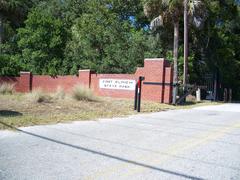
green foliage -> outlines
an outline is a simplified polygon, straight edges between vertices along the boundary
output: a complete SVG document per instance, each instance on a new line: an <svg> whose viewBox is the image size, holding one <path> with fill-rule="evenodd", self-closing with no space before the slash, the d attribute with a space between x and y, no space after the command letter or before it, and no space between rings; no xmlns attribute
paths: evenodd
<svg viewBox="0 0 240 180"><path fill-rule="evenodd" d="M17 55L14 55L15 52L14 51L15 48L13 46L15 45L10 43L6 43L4 44L0 44L0 76L7 76L5 75L11 76L18 75L21 69L21 65L19 61L18 60Z"/></svg>
<svg viewBox="0 0 240 180"><path fill-rule="evenodd" d="M0 19L2 19L5 21L10 21L12 26L15 27L15 28L21 26L30 8L36 5L39 1L40 0L1 0L0 3Z"/></svg>
<svg viewBox="0 0 240 180"><path fill-rule="evenodd" d="M194 51L196 59L194 69L200 78L203 74L210 73L217 74L223 87L233 88L233 95L235 99L240 99L240 49L239 51L240 43L240 11L239 6L232 0L218 2L220 1L214 1L208 2L207 6L208 12L208 17L203 28L199 30L192 30L193 36L193 44L192 48Z"/></svg>
<svg viewBox="0 0 240 180"><path fill-rule="evenodd" d="M149 23L143 11L143 5L141 0L130 0L126 1L112 0L106 0L106 2L108 5L108 7L111 7L111 11L117 14L121 20L128 20L130 19L135 28L140 29L144 27L149 24Z"/></svg>
<svg viewBox="0 0 240 180"><path fill-rule="evenodd" d="M38 9L33 9L31 13L28 15L28 19L25 22L25 28L18 28L18 46L21 50L21 61L24 65L24 69L32 72L38 74L45 74L56 75L61 72L63 54L63 50L65 43L65 35L64 31L63 24L60 20L45 12Z"/></svg>
<svg viewBox="0 0 240 180"><path fill-rule="evenodd" d="M168 24L163 27L158 28L156 31L148 33L147 36L146 45L147 43L147 48L145 51L145 56L146 58L150 58L154 57L156 58L160 58L164 57L169 60L172 60L173 57L171 55L171 59L168 55L170 50L171 51L172 51L173 37L172 38L173 30L171 26L171 25Z"/></svg>
<svg viewBox="0 0 240 180"><path fill-rule="evenodd" d="M5 55L0 55L0 64L1 68L0 73L1 76L11 76L18 75L20 71L20 65L18 65L19 62L13 57L15 56L11 56L4 54Z"/></svg>
<svg viewBox="0 0 240 180"><path fill-rule="evenodd" d="M114 13L111 9L107 7L105 3L101 3L97 1L90 1L88 7L89 7L88 12L83 14L81 17L76 20L76 24L72 28L72 40L68 44L66 51L66 55L68 60L66 66L68 62L72 62L73 64L72 68L68 67L72 73L73 72L80 68L84 69L89 68L97 72L114 73L133 72L133 71L137 64L141 63L143 61L144 43L144 35L143 31L138 31L133 28L129 20L123 20L119 19L118 14Z"/></svg>
<svg viewBox="0 0 240 180"><path fill-rule="evenodd" d="M12 58L17 61L19 65L16 71L20 69L31 71L36 74L48 74L52 75L63 74L75 74L80 69L90 68L98 72L113 73L134 72L135 68L143 64L144 52L147 47L145 41L146 37L145 32L141 29L146 23L146 19L143 14L142 5L139 0L123 2L112 0L101 1L87 0L70 0L66 1L52 0L50 1L40 1L36 8L32 9L28 16L24 27L18 29L18 35L17 48L14 54L8 54L8 58Z"/></svg>

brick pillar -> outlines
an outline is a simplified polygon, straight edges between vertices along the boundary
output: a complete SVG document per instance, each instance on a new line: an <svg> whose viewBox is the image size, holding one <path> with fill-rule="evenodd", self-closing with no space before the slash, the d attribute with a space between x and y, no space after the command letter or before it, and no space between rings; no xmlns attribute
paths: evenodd
<svg viewBox="0 0 240 180"><path fill-rule="evenodd" d="M79 74L80 84L88 88L90 88L91 84L91 70L87 69L89 70L79 70Z"/></svg>
<svg viewBox="0 0 240 180"><path fill-rule="evenodd" d="M154 101L162 103L164 98L163 84L165 79L164 80L165 72L165 66L166 60L162 58L155 58L151 59L145 59L144 64L144 68L142 73L145 77L145 79L143 83L143 89L142 93L143 99L148 100Z"/></svg>
<svg viewBox="0 0 240 180"><path fill-rule="evenodd" d="M172 102L172 91L173 75L173 71L172 67L165 67L165 78L164 76L165 80L164 93L164 98L163 102L169 104Z"/></svg>
<svg viewBox="0 0 240 180"><path fill-rule="evenodd" d="M19 92L30 92L32 89L32 76L31 72L20 72L19 84L18 89Z"/></svg>

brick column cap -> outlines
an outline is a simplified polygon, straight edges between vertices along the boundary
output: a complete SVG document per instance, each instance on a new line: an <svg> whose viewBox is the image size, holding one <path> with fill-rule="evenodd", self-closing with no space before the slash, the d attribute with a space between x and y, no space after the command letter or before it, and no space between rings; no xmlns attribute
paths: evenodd
<svg viewBox="0 0 240 180"><path fill-rule="evenodd" d="M144 61L164 61L166 59L162 58L148 58L144 59Z"/></svg>
<svg viewBox="0 0 240 180"><path fill-rule="evenodd" d="M31 74L31 72L25 71L20 71L20 74Z"/></svg>
<svg viewBox="0 0 240 180"><path fill-rule="evenodd" d="M83 70L79 70L79 72L92 71L89 69L85 69Z"/></svg>

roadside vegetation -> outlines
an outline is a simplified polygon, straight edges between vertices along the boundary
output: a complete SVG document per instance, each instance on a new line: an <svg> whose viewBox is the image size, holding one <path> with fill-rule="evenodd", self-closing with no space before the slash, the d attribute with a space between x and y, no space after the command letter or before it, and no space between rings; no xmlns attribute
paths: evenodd
<svg viewBox="0 0 240 180"><path fill-rule="evenodd" d="M65 93L61 87L54 93L46 93L39 89L29 93L23 94L14 92L10 93L0 92L0 129L7 129L8 127L4 125L4 123L15 127L48 124L53 124L61 122L67 122L83 120L96 120L100 118L107 118L118 117L136 114L136 113L133 109L133 100L125 99L115 99L95 96L90 90L77 85L71 93ZM143 101L141 108L142 113L157 112L173 109L188 108L202 105L213 104L208 102L197 103L191 102L181 106L175 106L164 104ZM11 87L4 84L0 86L0 90L3 87Z"/></svg>
<svg viewBox="0 0 240 180"><path fill-rule="evenodd" d="M73 89L72 95L73 99L77 100L78 101L99 101L99 98L96 97L91 89L84 88L84 87L80 85L76 85Z"/></svg>
<svg viewBox="0 0 240 180"><path fill-rule="evenodd" d="M4 83L0 85L0 94L12 94L14 91L14 84Z"/></svg>

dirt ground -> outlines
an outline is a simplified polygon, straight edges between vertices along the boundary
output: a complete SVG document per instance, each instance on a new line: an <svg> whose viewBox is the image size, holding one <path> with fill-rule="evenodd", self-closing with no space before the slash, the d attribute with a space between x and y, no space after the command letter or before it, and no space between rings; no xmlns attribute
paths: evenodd
<svg viewBox="0 0 240 180"><path fill-rule="evenodd" d="M60 122L66 122L78 120L96 120L99 118L107 118L131 115L136 113L133 109L133 100L104 98L103 96L99 101L90 102L88 101L79 101L75 100L70 97L67 97L62 100L53 100L49 102L44 102L40 103L34 102L29 101L24 94L14 94L12 95L0 95L0 129L4 129L8 128L1 122L3 122L16 127L23 126L27 126L45 124L54 124ZM184 106L180 106L176 107L171 105L149 102L144 102L143 100L142 104L141 109L143 113L150 112L156 112L170 109L183 108L188 108L197 105L191 104Z"/></svg>

